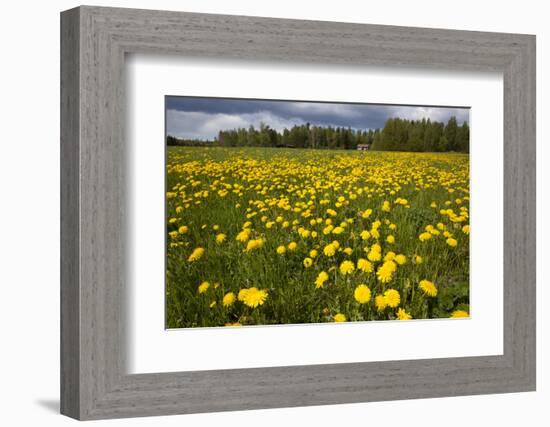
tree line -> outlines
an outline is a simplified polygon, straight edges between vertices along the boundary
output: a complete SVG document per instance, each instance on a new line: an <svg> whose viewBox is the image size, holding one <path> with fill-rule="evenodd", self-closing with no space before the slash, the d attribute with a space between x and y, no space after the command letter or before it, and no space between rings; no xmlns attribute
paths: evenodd
<svg viewBox="0 0 550 427"><path fill-rule="evenodd" d="M181 139L171 136L167 137L167 145L196 146L257 147L282 147L324 149L356 149L358 145L368 145L371 150L384 151L443 152L449 151L469 152L469 128L468 123L458 124L455 117L451 117L446 124L428 119L416 120L409 120L397 118L388 119L382 129L364 130L341 127L323 126L317 126L308 124L297 125L279 132L268 125L262 123L258 129L253 127L219 131L218 136L212 141L208 141L196 139Z"/></svg>
<svg viewBox="0 0 550 427"><path fill-rule="evenodd" d="M389 151L443 152L452 151L469 153L469 147L470 131L468 123L465 121L462 125L458 125L456 117L452 116L446 124L428 119L416 120L405 120L397 118L391 118L386 121L383 129L374 136L372 150Z"/></svg>

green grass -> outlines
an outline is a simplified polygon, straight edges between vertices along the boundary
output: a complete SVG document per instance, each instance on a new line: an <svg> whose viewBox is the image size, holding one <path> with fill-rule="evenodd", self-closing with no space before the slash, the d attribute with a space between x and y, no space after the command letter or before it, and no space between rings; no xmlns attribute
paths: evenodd
<svg viewBox="0 0 550 427"><path fill-rule="evenodd" d="M468 155L454 154L399 153L257 148L203 148L169 147L167 158L167 231L166 326L170 328L222 326L229 323L260 324L314 323L333 321L334 314L343 313L349 321L396 319L398 308L402 308L414 318L432 318L449 317L454 310L469 311L469 237L461 228L468 224L469 160ZM367 258L367 251L374 244L380 244L383 257L390 251L407 256L407 263L398 267L389 284L378 281L375 271L383 262L374 263L374 272L366 273L355 270L351 275L342 275L338 268L342 261ZM240 300L225 308L221 301L225 294L251 287L267 290L265 304L252 308ZM389 288L398 290L402 299L399 307L377 310L373 299ZM235 240L246 222L250 222L250 239L262 239L263 247L246 252L246 243ZM354 289L359 283L370 287L372 298L365 305L354 300ZM421 242L418 237L429 224L435 227L440 222L446 228L426 242ZM439 292L434 298L425 295L417 284L424 279L434 282ZM376 220L381 222L378 239L361 240L360 231L370 230ZM328 217L336 226L343 222L348 224L340 235L323 233ZM323 247L335 240L339 241L340 249L333 258L323 255ZM321 270L329 273L329 280L322 288L316 289L315 280ZM297 249L279 256L275 249L281 245L287 247L290 242L297 242ZM189 262L188 257L196 247L204 248L205 253L198 261ZM308 269L302 264L313 248L319 252ZM450 233L457 242L456 247L448 246L443 231ZM198 293L198 286L205 281L210 285L206 292ZM226 240L220 244L214 239L218 233L227 234ZM311 233L306 238L298 232L301 226ZM382 211L383 201L389 201L390 212ZM371 208L373 213L366 219L360 214ZM424 259L420 265L412 261L417 254ZM395 236L395 244L386 243L389 234ZM407 199L406 205L395 204L398 198ZM176 232L182 226L188 227L186 234ZM310 221L320 218L323 222L311 226ZM333 217L326 212L331 208L338 213ZM440 212L452 208L453 215ZM315 239L310 235L313 231L319 233ZM269 221L275 223L270 229L266 226ZM351 254L344 253L345 248L351 248Z"/></svg>

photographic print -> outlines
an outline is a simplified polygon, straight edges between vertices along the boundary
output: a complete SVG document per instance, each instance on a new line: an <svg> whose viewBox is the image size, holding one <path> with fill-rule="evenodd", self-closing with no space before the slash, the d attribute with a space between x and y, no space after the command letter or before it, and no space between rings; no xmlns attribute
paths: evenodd
<svg viewBox="0 0 550 427"><path fill-rule="evenodd" d="M470 141L469 107L452 107L165 96L166 144L166 237L165 328L183 328L451 318L470 317L469 244Z"/></svg>

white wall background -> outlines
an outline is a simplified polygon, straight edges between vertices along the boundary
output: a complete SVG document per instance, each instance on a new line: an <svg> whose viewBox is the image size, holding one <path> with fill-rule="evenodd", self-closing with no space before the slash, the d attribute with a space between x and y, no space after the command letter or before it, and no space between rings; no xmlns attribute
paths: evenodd
<svg viewBox="0 0 550 427"><path fill-rule="evenodd" d="M79 5L74 1L45 1L7 2L3 5L1 26L2 60L0 68L0 111L2 135L0 139L0 323L2 327L0 361L3 371L0 377L1 425L39 425L44 427L68 425L75 422L58 414L59 299L59 11ZM545 3L537 0L509 1L485 1L460 0L455 2L402 0L369 2L342 0L335 2L281 0L266 2L255 0L186 0L128 1L113 0L93 2L98 5L309 19L491 31L529 33L537 35L538 113L538 260L538 392L526 393L270 410L108 421L109 426L165 426L186 424L199 426L296 425L334 426L379 424L416 426L443 425L447 427L489 423L500 426L543 425L549 422L550 374L548 359L550 314L544 311L550 292L545 287L550 275L542 266L549 255L549 228L543 218L550 215L549 167L543 167L550 159L548 146L543 142L550 137L550 127L544 121L550 114L549 76L550 72L550 30Z"/></svg>

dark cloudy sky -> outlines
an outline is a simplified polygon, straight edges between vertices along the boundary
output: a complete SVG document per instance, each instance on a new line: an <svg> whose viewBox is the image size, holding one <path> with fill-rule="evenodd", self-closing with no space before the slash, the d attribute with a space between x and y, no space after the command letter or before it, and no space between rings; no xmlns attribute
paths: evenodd
<svg viewBox="0 0 550 427"><path fill-rule="evenodd" d="M362 104L280 101L216 98L182 97L166 96L166 130L168 135L191 139L214 139L220 130L225 130L253 126L257 128L262 122L279 131L296 125L308 123L313 125L350 127L356 129L380 129L388 118L397 117L405 119L415 119L429 118L433 121L447 122L451 116L456 116L459 124L469 121L469 108L459 108Z"/></svg>

